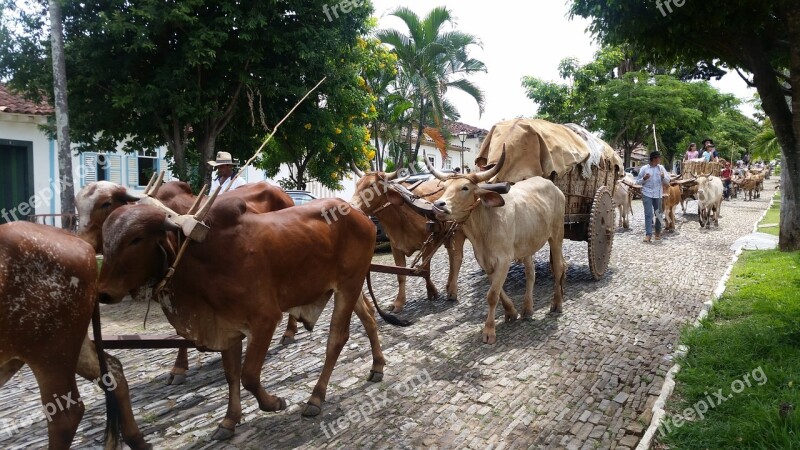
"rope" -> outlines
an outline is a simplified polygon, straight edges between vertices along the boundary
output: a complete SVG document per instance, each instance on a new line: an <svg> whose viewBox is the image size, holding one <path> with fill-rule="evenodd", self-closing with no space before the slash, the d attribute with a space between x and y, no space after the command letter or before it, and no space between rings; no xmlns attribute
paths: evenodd
<svg viewBox="0 0 800 450"><path fill-rule="evenodd" d="M241 167L231 180L227 188L223 192L227 192L240 175L261 153L265 147L272 139L278 129L307 98L314 91L328 78L325 76L297 102L294 106L278 123L270 134L264 141L253 156Z"/></svg>

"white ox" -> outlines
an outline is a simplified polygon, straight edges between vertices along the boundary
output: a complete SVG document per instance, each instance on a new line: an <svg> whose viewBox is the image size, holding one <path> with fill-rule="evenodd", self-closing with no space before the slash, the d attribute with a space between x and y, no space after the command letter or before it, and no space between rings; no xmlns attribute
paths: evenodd
<svg viewBox="0 0 800 450"><path fill-rule="evenodd" d="M632 210L631 197L628 185L635 185L635 180L631 174L625 173L624 181L622 180L618 181L613 199L613 203L618 210L619 216L619 222L618 226L628 230L630 227L629 217L632 217Z"/></svg>
<svg viewBox="0 0 800 450"><path fill-rule="evenodd" d="M488 276L491 285L487 295L489 309L483 332L483 342L490 345L496 343L495 316L498 299L503 302L506 322L514 322L518 316L514 303L502 288L512 261L521 260L525 268L526 286L522 318L530 318L533 314L533 291L535 279L533 255L549 241L551 253L551 266L554 278L554 292L550 312L558 313L562 312L563 286L566 267L563 257L562 249L564 230L565 196L551 181L540 177L534 177L515 183L507 194L502 195L477 184L493 178L502 167L505 157L504 152L498 163L491 170L467 175L445 174L428 165L431 173L444 182L442 195L434 204L434 211L440 220L462 222L465 234L472 244L476 260Z"/></svg>
<svg viewBox="0 0 800 450"><path fill-rule="evenodd" d="M723 191L724 189L722 181L719 177L711 176L702 176L697 178L698 194L698 212L701 228L706 227L710 228L712 220L716 226L719 226L718 220L720 216L720 211L723 198Z"/></svg>

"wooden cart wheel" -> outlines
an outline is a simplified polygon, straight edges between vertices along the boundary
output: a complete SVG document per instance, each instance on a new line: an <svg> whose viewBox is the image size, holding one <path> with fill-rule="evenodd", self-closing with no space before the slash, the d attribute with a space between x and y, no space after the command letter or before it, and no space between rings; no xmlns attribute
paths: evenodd
<svg viewBox="0 0 800 450"><path fill-rule="evenodd" d="M614 233L614 213L613 202L611 194L606 186L601 186L597 191L593 201L588 230L588 252L589 268L595 280L600 280L606 273L609 263L612 249Z"/></svg>

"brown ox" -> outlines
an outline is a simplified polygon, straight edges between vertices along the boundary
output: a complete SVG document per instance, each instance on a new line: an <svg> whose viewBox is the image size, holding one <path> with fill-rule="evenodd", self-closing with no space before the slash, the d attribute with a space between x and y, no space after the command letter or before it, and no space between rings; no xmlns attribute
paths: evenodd
<svg viewBox="0 0 800 450"><path fill-rule="evenodd" d="M494 177L502 167L506 156L504 152L495 167L487 171L466 175L450 175L442 173L429 165L429 170L438 178L444 181L444 193L434 204L434 210L440 220L462 221L465 234L472 244L476 259L489 278L490 286L487 296L489 310L483 333L483 342L489 344L496 343L495 314L498 301L502 299L506 322L517 320L517 312L513 302L502 288L512 261L521 260L525 268L526 280L523 314L523 318L530 318L533 314L533 291L535 279L533 255L549 241L551 256L551 268L554 278L554 292L550 312L558 313L562 312L563 284L566 266L562 251L564 231L565 195L550 181L539 176L517 182L505 196L483 188L478 184Z"/></svg>
<svg viewBox="0 0 800 450"><path fill-rule="evenodd" d="M140 200L141 198L127 193L124 186L105 181L100 181L86 186L76 196L76 203L79 214L79 224L78 233L81 238L93 245L98 253L102 252L102 226L109 215L116 209L126 204ZM244 200L250 213L264 213L294 206L294 202L281 188L262 182L245 185L220 195L220 198L236 197ZM172 181L155 188L154 197L166 206L179 214L186 214L195 202L196 198L187 182ZM174 365L170 373L167 383L176 385L185 383L188 369L188 351L184 348L180 348ZM281 344L287 344L293 342L298 329L296 320L290 316Z"/></svg>
<svg viewBox="0 0 800 450"><path fill-rule="evenodd" d="M95 383L111 394L106 398L109 411L106 434L106 448L116 448L118 429L121 424L124 441L133 449L149 448L137 426L131 410L128 388L119 360L106 355L110 373L102 378L96 347L88 338L87 329L97 297L97 265L93 249L83 241L71 234L56 228L24 222L16 222L0 226L0 387L4 384L25 364L29 365L38 382L44 415L48 420L49 449L69 449L84 411L84 406L77 389L75 374ZM109 403L112 394L117 404Z"/></svg>
<svg viewBox="0 0 800 450"><path fill-rule="evenodd" d="M355 172L359 177L354 195L351 200L351 204L368 214L378 218L389 238L394 259L396 266L406 267L406 258L422 248L430 234L426 229L426 219L415 212L406 204L392 205L387 198L387 183L396 179L397 173L370 172L366 174L360 171ZM463 258L463 247L465 239L463 232L458 230L447 247L450 270L446 287L448 300L457 301L457 280ZM436 200L443 194L439 181L434 179L426 181L413 189L414 193L431 202ZM406 303L406 276L398 274L399 289L391 310L395 312L402 311ZM438 298L438 291L429 276L425 278L428 299ZM428 245L420 257L424 262L435 249L432 245ZM422 267L429 271L430 261Z"/></svg>
<svg viewBox="0 0 800 450"><path fill-rule="evenodd" d="M680 185L676 184L671 184L668 189L664 192L664 196L662 200L663 205L662 206L665 217L665 231L674 232L676 223L675 214L675 209L682 201L682 189Z"/></svg>
<svg viewBox="0 0 800 450"><path fill-rule="evenodd" d="M164 312L179 334L206 349L221 352L229 393L228 410L213 438L223 439L231 437L241 417L240 384L254 394L262 411L277 411L287 407L284 400L267 393L260 382L260 375L272 336L285 311L293 314L310 331L332 295L334 302L324 366L303 414L311 417L320 413L333 367L349 336L349 324L354 310L365 326L372 349L373 362L369 380L378 382L382 377L384 362L374 317L362 301L362 286L368 273L374 248L376 230L370 219L360 211L353 211L332 222L323 219L320 210L348 209L350 204L338 199L315 200L304 205L264 214L250 214L243 199L219 198L205 219L211 230L204 242L190 244L174 275L159 299ZM166 219L165 212L148 205L126 205L113 212L103 227L105 261L101 271L99 288L101 302L118 303L130 290L162 278L165 267L174 262L178 236L176 224ZM242 341L246 336L248 340L242 366Z"/></svg>
<svg viewBox="0 0 800 450"><path fill-rule="evenodd" d="M748 199L752 201L758 184L758 180L751 175L749 175L739 180L734 180L734 183L736 183L741 191L743 191L743 198L746 202Z"/></svg>

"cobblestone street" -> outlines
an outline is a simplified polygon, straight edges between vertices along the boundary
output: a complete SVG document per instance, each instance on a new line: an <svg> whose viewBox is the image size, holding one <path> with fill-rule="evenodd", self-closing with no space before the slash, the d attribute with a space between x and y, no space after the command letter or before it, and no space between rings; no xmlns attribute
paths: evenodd
<svg viewBox="0 0 800 450"><path fill-rule="evenodd" d="M290 408L279 413L261 413L252 394L242 390L244 418L231 441L219 443L209 439L226 412L227 389L219 354L190 351L190 371L185 385L169 386L165 384L176 350L136 350L111 352L121 359L130 385L135 416L148 441L158 448L473 448L634 449L650 420L650 409L660 391L683 325L693 322L730 263L732 242L751 231L774 193L774 178L758 200L723 202L720 227L700 231L694 201L686 215L676 208L677 231L656 244L642 244L644 224L641 201L634 201L633 230L616 233L609 271L603 281L595 282L588 271L587 243L564 241L568 267L562 316L547 316L553 286L545 247L536 257L535 313L532 320L504 324L502 306L497 310L497 346L482 345L481 332L486 315L487 278L477 264L468 244L460 279L459 302L427 301L423 280L408 279L408 305L400 315L416 322L408 328L395 328L378 319L387 363L383 383L366 383L371 363L369 345L360 322L353 316L351 337L335 368L321 416L311 420L300 415L322 368L330 306L312 333L301 329L296 343L285 347L278 344L285 322L279 328L261 374L266 391L285 398ZM46 447L47 435L36 383L27 367L0 389L0 448ZM101 447L106 413L102 395L81 379L77 385L87 400L87 409L73 445L79 448ZM141 333L146 304L126 302L103 308L105 334ZM504 286L521 311L524 288L524 269L515 263ZM393 276L377 274L372 277L382 306L389 307L398 286ZM440 250L431 269L443 299L447 272L446 253ZM148 321L147 333L172 331L157 305L153 305ZM393 264L390 254L376 255L375 262Z"/></svg>

